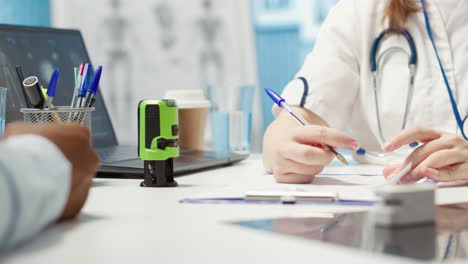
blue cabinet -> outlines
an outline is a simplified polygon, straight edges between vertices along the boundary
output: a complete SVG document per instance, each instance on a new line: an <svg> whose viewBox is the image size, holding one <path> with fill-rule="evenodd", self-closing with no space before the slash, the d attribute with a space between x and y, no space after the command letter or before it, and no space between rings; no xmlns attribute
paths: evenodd
<svg viewBox="0 0 468 264"><path fill-rule="evenodd" d="M257 61L259 84L261 88L261 94L263 121L264 130L273 121L273 117L271 113L271 108L273 104L271 100L263 91L264 88L269 88L279 93L281 93L285 85L292 80L299 69L300 65L299 58L300 49L299 32L299 25L286 25L256 26L256 39Z"/></svg>
<svg viewBox="0 0 468 264"><path fill-rule="evenodd" d="M51 23L50 6L50 0L0 0L0 23L6 24L49 27Z"/></svg>
<svg viewBox="0 0 468 264"><path fill-rule="evenodd" d="M255 30L255 34L259 82L260 88L269 88L281 93L285 85L292 79L301 66L306 55L310 52L314 45L321 24L328 14L329 10L336 4L337 0L251 0L253 13L253 22ZM265 128L270 124L273 119L271 112L272 101L262 92L262 108L264 127Z"/></svg>

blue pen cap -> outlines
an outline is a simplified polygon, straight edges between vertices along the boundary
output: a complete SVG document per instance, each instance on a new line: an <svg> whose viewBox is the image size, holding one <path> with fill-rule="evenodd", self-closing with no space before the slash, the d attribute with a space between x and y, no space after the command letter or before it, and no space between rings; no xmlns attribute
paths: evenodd
<svg viewBox="0 0 468 264"><path fill-rule="evenodd" d="M281 103L285 102L285 99L283 98L278 94L274 91L268 88L266 88L265 91L268 95L278 106L282 107Z"/></svg>
<svg viewBox="0 0 468 264"><path fill-rule="evenodd" d="M96 71L90 85L87 89L87 91L93 93L95 95L98 89L101 76L102 72L102 66L99 66Z"/></svg>
<svg viewBox="0 0 468 264"><path fill-rule="evenodd" d="M48 97L55 97L56 91L57 86L59 77L59 69L57 68L55 68L51 76L51 79L50 79L46 94L47 94Z"/></svg>
<svg viewBox="0 0 468 264"><path fill-rule="evenodd" d="M85 89L86 87L85 91L90 86L92 79L92 78L94 74L94 69L92 64L89 64L89 66L87 70L88 79L87 77L86 82L86 84Z"/></svg>

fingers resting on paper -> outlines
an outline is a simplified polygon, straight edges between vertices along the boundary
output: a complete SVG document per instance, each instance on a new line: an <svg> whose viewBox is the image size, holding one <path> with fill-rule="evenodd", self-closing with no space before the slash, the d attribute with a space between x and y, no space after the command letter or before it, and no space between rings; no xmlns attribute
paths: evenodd
<svg viewBox="0 0 468 264"><path fill-rule="evenodd" d="M402 164L393 164L384 168L382 172L384 177L387 178L395 174L396 170L402 166Z"/></svg>
<svg viewBox="0 0 468 264"><path fill-rule="evenodd" d="M405 130L390 140L384 145L384 149L390 152L396 150L405 145L414 142L425 143L417 148L407 157L403 163L389 166L383 170L383 174L387 178L391 177L400 171L411 162L414 164L412 169L399 183L412 183L424 178L428 178L435 181L442 181L442 182L468 179L468 143L462 138L456 135L426 128L412 128Z"/></svg>

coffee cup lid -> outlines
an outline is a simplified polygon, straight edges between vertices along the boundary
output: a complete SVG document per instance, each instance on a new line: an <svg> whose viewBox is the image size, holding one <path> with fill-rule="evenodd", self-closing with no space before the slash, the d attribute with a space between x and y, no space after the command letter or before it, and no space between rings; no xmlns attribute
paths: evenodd
<svg viewBox="0 0 468 264"><path fill-rule="evenodd" d="M172 99L176 100L179 109L198 108L209 108L212 104L206 99L202 90L192 89L194 90L170 90L165 93L164 99Z"/></svg>

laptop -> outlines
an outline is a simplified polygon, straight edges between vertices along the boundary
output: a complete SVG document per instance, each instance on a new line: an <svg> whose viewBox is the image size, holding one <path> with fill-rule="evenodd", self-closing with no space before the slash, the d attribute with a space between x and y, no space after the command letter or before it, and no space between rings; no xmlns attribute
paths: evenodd
<svg viewBox="0 0 468 264"><path fill-rule="evenodd" d="M70 105L73 89L73 68L84 62L90 62L86 47L80 31L76 30L0 25L0 86L8 88L6 123L24 119L19 109L27 107L25 96L16 73L15 67L21 65L25 76L36 75L46 88L53 68L59 68L61 72L59 87L54 101L54 105ZM96 97L95 109L92 121L92 136L93 144L102 161L98 171L98 177L141 177L143 173L143 162L138 158L137 147L137 138L135 134L135 145L119 145L102 93ZM213 152L181 150L181 154L174 162L174 175L180 175L215 167L230 165L246 158L247 154L237 154L233 153L219 154ZM135 115L137 110L135 105Z"/></svg>

